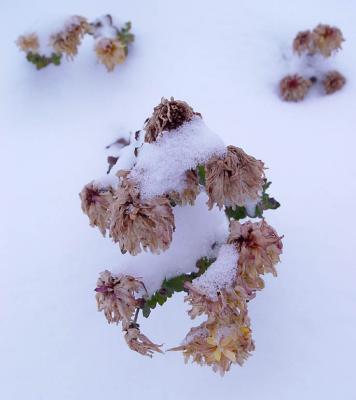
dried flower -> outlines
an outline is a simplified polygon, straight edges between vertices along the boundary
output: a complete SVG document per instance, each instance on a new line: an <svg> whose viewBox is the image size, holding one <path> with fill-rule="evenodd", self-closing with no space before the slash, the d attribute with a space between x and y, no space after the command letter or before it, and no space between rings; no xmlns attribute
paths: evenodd
<svg viewBox="0 0 356 400"><path fill-rule="evenodd" d="M113 201L113 188L111 187L100 188L92 181L84 187L79 195L81 199L81 206L83 211L89 218L91 226L96 226L100 229L101 233L105 236L106 230L108 228L109 214L109 208Z"/></svg>
<svg viewBox="0 0 356 400"><path fill-rule="evenodd" d="M144 250L149 249L154 253L158 253L162 250L168 249L172 240L172 235L175 228L174 219L174 215L168 199L164 196L157 196L149 200L141 201L138 186L129 177L129 171L119 171L118 176L122 179L121 184L117 189L115 193L115 199L111 207L111 212L110 235L115 242L119 242L120 247L122 251L128 251L133 255L138 254L141 250L141 244Z"/></svg>
<svg viewBox="0 0 356 400"><path fill-rule="evenodd" d="M286 101L295 101L295 102L303 100L312 84L311 79L305 79L301 76L297 74L292 75L288 75L280 81L280 91L282 98Z"/></svg>
<svg viewBox="0 0 356 400"><path fill-rule="evenodd" d="M202 116L200 114L195 112L185 101L175 100L172 96L169 100L162 98L160 104L154 108L154 111L152 115L147 121L145 127L146 134L145 135L145 142L151 143L156 141L163 133L161 132L173 130L187 122L191 121L194 115Z"/></svg>
<svg viewBox="0 0 356 400"><path fill-rule="evenodd" d="M340 73L337 71L332 71L327 73L323 81L324 91L325 89L326 94L332 94L337 91L343 89L341 88L345 85L346 81L345 77Z"/></svg>
<svg viewBox="0 0 356 400"><path fill-rule="evenodd" d="M19 37L16 42L17 46L23 51L27 53L28 52L37 52L40 46L39 45L39 41L38 37L36 33L29 33L31 34L23 35L19 36Z"/></svg>
<svg viewBox="0 0 356 400"><path fill-rule="evenodd" d="M125 47L119 39L107 38L101 38L96 42L95 49L96 53L99 60L102 64L104 64L108 71L113 71L116 65L124 63L126 56Z"/></svg>
<svg viewBox="0 0 356 400"><path fill-rule="evenodd" d="M63 30L54 34L50 38L50 42L55 52L60 54L62 53L66 54L68 58L72 59L76 56L78 52L78 48L85 33L89 32L90 28L89 24L85 18L80 16L73 16L66 24Z"/></svg>
<svg viewBox="0 0 356 400"><path fill-rule="evenodd" d="M277 273L275 266L280 260L280 256L283 247L281 239L273 228L263 220L262 221L253 223L249 221L242 224L234 219L230 224L230 234L228 240L228 244L234 244L239 252L238 267L238 274L243 282L252 290L261 290L264 286L264 280L260 277L266 273L272 273L275 277Z"/></svg>
<svg viewBox="0 0 356 400"><path fill-rule="evenodd" d="M293 50L300 55L305 52L309 54L313 54L315 51L314 38L314 34L309 30L305 31L302 31L298 33L293 42Z"/></svg>
<svg viewBox="0 0 356 400"><path fill-rule="evenodd" d="M323 24L319 24L313 31L314 43L315 48L325 57L330 57L334 51L341 49L341 45L344 40L341 30L339 28L328 25Z"/></svg>
<svg viewBox="0 0 356 400"><path fill-rule="evenodd" d="M214 156L205 164L206 182L206 190L209 197L208 205L211 210L215 202L221 210L224 205L230 207L243 206L249 201L259 199L262 190L264 175L264 163L245 153L242 149L232 146L228 146L225 157Z"/></svg>
<svg viewBox="0 0 356 400"><path fill-rule="evenodd" d="M140 300L136 298L135 294L144 294L146 291L144 284L138 279L128 275L120 274L116 276L112 275L109 271L106 270L101 273L97 282L96 293L96 299L99 312L103 310L108 323L117 323L121 321L129 321L132 317L136 308L140 305Z"/></svg>
<svg viewBox="0 0 356 400"><path fill-rule="evenodd" d="M126 332L124 336L126 342L131 350L135 351L143 355L147 356L152 357L153 353L156 352L163 353L159 348L163 345L158 345L154 343L143 334L140 332L139 325L133 322L123 323L123 331Z"/></svg>
<svg viewBox="0 0 356 400"><path fill-rule="evenodd" d="M183 189L181 192L173 191L169 195L170 200L179 205L184 205L188 204L190 205L194 205L196 197L198 196L200 190L199 187L199 182L197 173L193 170L188 170L185 175L185 184Z"/></svg>

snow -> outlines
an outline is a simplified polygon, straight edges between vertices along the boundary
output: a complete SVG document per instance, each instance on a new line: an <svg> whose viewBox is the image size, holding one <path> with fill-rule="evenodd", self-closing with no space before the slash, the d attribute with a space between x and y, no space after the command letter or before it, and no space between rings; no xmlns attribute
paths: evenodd
<svg viewBox="0 0 356 400"><path fill-rule="evenodd" d="M0 238L0 310L1 398L5 400L38 400L156 399L164 393L168 400L201 398L209 400L234 396L250 400L294 399L352 400L356 397L354 379L356 315L356 267L354 249L356 218L354 211L356 167L355 159L356 47L355 2L324 0L290 2L280 0L180 1L179 5L161 0L141 1L85 1L3 0L0 7L2 11L0 81L0 170L2 184ZM268 177L273 183L269 192L282 204L279 210L266 212L267 221L284 237L284 251L277 278L265 276L266 287L248 304L256 350L242 368L235 366L223 379L208 369L184 363L182 355L174 351L147 360L127 349L119 327L108 325L101 313L96 312L94 288L100 271L122 265L124 258L110 239L103 239L98 231L89 227L87 217L81 213L78 193L86 183L105 174L107 169L105 146L116 140L120 133L140 128L162 96L185 100L198 112L202 113L206 125L221 136L225 143L235 145L266 163ZM39 29L64 14L84 15L91 20L107 12L123 21L131 20L136 40L125 63L109 74L96 60L92 38L85 38L76 59L39 71L27 62L14 43L18 36L33 26ZM341 27L346 40L342 50L329 61L347 78L347 85L338 93L326 97L314 86L302 104L283 103L278 96L278 81L289 72L297 72L284 55L298 31L316 26L320 21ZM186 314L182 293L153 310L148 320L138 317L142 330L149 338L170 348L178 345L194 323Z"/></svg>
<svg viewBox="0 0 356 400"><path fill-rule="evenodd" d="M131 173L131 177L139 184L141 196L144 200L156 196L174 191L181 192L184 188L185 176L185 172L191 169L195 169L198 164L204 164L212 155L223 155L226 150L225 146L222 140L206 126L200 117L195 117L193 120L184 124L180 127L163 135L154 143L144 143L140 149L135 167Z"/></svg>
<svg viewBox="0 0 356 400"><path fill-rule="evenodd" d="M221 246L216 260L203 275L193 281L193 286L208 296L211 300L216 300L218 292L224 289L232 287L236 276L238 253L234 245L225 244Z"/></svg>
<svg viewBox="0 0 356 400"><path fill-rule="evenodd" d="M121 273L126 273L142 279L146 287L148 294L151 295L160 288L164 278L168 279L184 273L197 272L196 263L201 257L210 256L214 255L213 245L225 242L227 238L228 224L226 216L216 208L210 211L206 205L207 197L206 193L202 193L197 197L195 206L174 207L174 212L176 228L170 248L166 251L158 255L147 252L143 252L134 257L127 254L121 259L119 264L111 269L114 274ZM193 225L196 229L190 229Z"/></svg>

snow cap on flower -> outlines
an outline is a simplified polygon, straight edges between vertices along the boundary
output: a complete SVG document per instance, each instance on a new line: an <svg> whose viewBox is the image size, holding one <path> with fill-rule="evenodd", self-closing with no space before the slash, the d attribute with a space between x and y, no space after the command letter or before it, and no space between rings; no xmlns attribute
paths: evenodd
<svg viewBox="0 0 356 400"><path fill-rule="evenodd" d="M36 33L29 33L31 34L23 35L19 36L19 37L16 42L17 45L20 49L21 50L25 52L37 52L40 46L39 45L39 41L38 37Z"/></svg>
<svg viewBox="0 0 356 400"><path fill-rule="evenodd" d="M126 56L125 48L124 44L122 44L120 40L116 38L109 38L103 37L98 39L95 45L95 51L98 58L101 63L104 64L108 72L113 71L116 65L124 63Z"/></svg>
<svg viewBox="0 0 356 400"><path fill-rule="evenodd" d="M199 182L197 172L193 170L190 170L185 173L184 184L184 188L180 192L174 191L169 194L170 200L179 205L184 205L188 204L190 205L194 205L196 197L198 196L200 190L199 187Z"/></svg>
<svg viewBox="0 0 356 400"><path fill-rule="evenodd" d="M324 91L325 89L326 94L332 94L339 90L341 90L344 85L345 85L346 81L345 77L342 74L335 70L336 71L331 71L327 73L323 81Z"/></svg>
<svg viewBox="0 0 356 400"><path fill-rule="evenodd" d="M132 317L136 308L140 305L140 300L135 296L144 294L146 290L143 282L131 276L120 274L116 276L112 275L110 271L105 270L105 271L101 273L97 282L96 293L96 299L99 312L103 310L108 323L117 323L121 321L129 321Z"/></svg>
<svg viewBox="0 0 356 400"><path fill-rule="evenodd" d="M341 30L339 28L324 24L320 24L313 30L314 44L315 48L325 57L330 57L334 51L341 49L341 45L344 40Z"/></svg>
<svg viewBox="0 0 356 400"><path fill-rule="evenodd" d="M130 179L129 175L129 171L119 171L117 175L121 178L121 183L117 189L114 196L114 201L111 206L111 210L110 235L116 243L118 242L122 251L128 251L133 255L140 253L142 245L144 250L149 249L152 253L157 253L168 249L172 240L172 235L175 228L173 211L166 196L156 196L149 200L141 201L139 190L135 182Z"/></svg>
<svg viewBox="0 0 356 400"><path fill-rule="evenodd" d="M299 56L303 53L313 54L315 50L314 41L314 37L313 33L309 30L305 31L302 31L298 33L293 42L293 49Z"/></svg>
<svg viewBox="0 0 356 400"><path fill-rule="evenodd" d="M77 55L79 46L84 35L90 30L90 26L88 22L84 17L78 16L72 16L66 24L63 30L54 34L50 38L50 43L56 53L62 54L63 52L69 58L73 58Z"/></svg>
<svg viewBox="0 0 356 400"><path fill-rule="evenodd" d="M252 290L261 290L264 286L264 280L260 277L266 273L272 273L275 277L277 274L275 267L280 260L280 256L282 252L283 245L280 237L274 229L263 220L255 223L248 221L242 224L235 220L230 221L230 234L227 242L235 245L239 253L238 266L238 274L243 282Z"/></svg>
<svg viewBox="0 0 356 400"><path fill-rule="evenodd" d="M206 184L206 190L209 197L208 204L210 210L216 202L220 210L224 205L230 207L243 206L248 202L252 200L257 200L261 194L264 181L264 163L247 154L240 148L233 146L228 146L227 151L225 156L214 156L205 164Z"/></svg>
<svg viewBox="0 0 356 400"><path fill-rule="evenodd" d="M312 84L311 79L305 79L301 76L297 74L292 75L288 75L281 80L279 85L281 97L286 101L292 101L297 102L303 100Z"/></svg>
<svg viewBox="0 0 356 400"><path fill-rule="evenodd" d="M162 97L160 104L154 108L153 114L147 121L144 128L146 132L145 137L145 142L151 143L156 141L158 137L160 137L164 131L174 130L185 123L191 121L194 115L202 116L200 114L195 112L185 101L175 100L172 96L169 100Z"/></svg>
<svg viewBox="0 0 356 400"><path fill-rule="evenodd" d="M163 345L158 345L154 343L143 334L140 332L139 325L134 322L124 322L123 325L123 330L125 333L124 337L126 342L130 349L139 353L143 355L151 357L155 352L162 353L160 347Z"/></svg>
<svg viewBox="0 0 356 400"><path fill-rule="evenodd" d="M79 195L81 199L81 206L84 213L89 217L90 225L98 227L103 235L105 235L108 226L109 214L109 210L110 206L113 201L113 188L109 186L110 187L101 188L97 186L93 181L85 186Z"/></svg>

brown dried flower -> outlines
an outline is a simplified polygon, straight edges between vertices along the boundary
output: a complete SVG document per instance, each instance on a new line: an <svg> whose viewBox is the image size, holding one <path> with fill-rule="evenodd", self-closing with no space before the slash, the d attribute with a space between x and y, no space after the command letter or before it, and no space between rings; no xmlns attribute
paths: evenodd
<svg viewBox="0 0 356 400"><path fill-rule="evenodd" d="M343 89L341 88L345 85L346 81L345 77L340 73L337 71L332 71L327 73L323 81L323 84L326 94L332 94L337 91Z"/></svg>
<svg viewBox="0 0 356 400"><path fill-rule="evenodd" d="M175 100L172 96L169 100L162 98L161 103L155 107L152 116L147 121L145 127L146 134L145 135L145 142L149 143L154 142L161 136L163 131L169 131L177 128L187 122L191 121L194 115L202 116L200 114L195 112L185 101Z"/></svg>
<svg viewBox="0 0 356 400"><path fill-rule="evenodd" d="M108 71L113 71L116 65L124 63L126 56L125 47L119 39L107 38L101 38L96 42L95 49L98 58L101 63L104 64Z"/></svg>
<svg viewBox="0 0 356 400"><path fill-rule="evenodd" d="M305 31L302 31L298 33L293 42L293 50L300 55L305 52L309 54L313 54L315 51L314 38L314 34L309 30Z"/></svg>
<svg viewBox="0 0 356 400"><path fill-rule="evenodd" d="M55 51L55 52L60 54L62 53L66 54L68 58L72 59L76 56L78 52L78 48L84 35L90 30L90 26L88 22L84 17L78 16L73 16L66 24L64 30L51 35L50 40L51 45Z"/></svg>
<svg viewBox="0 0 356 400"><path fill-rule="evenodd" d="M311 79L305 79L301 76L297 74L292 75L288 75L280 81L280 93L282 97L285 101L293 101L295 102L303 100L312 84Z"/></svg>
<svg viewBox="0 0 356 400"><path fill-rule="evenodd" d="M127 322L123 324L123 331L126 332L124 336L126 342L130 349L139 353L143 355L151 357L156 352L162 353L160 347L163 345L158 345L154 343L143 334L140 332L139 325L134 322Z"/></svg>
<svg viewBox="0 0 356 400"><path fill-rule="evenodd" d="M262 187L264 182L264 163L247 154L241 149L234 146L228 146L225 157L214 156L205 164L206 182L206 190L209 197L208 205L211 210L215 202L221 210L224 205L230 207L243 206L249 201L258 199L262 191Z"/></svg>
<svg viewBox="0 0 356 400"><path fill-rule="evenodd" d="M272 273L275 277L277 273L275 266L280 260L280 256L283 247L281 239L273 228L263 220L262 221L253 223L249 221L242 224L236 220L230 221L230 234L228 240L228 244L234 244L239 252L238 267L238 274L243 282L252 290L261 290L264 286L264 280L260 277L266 273Z"/></svg>
<svg viewBox="0 0 356 400"><path fill-rule="evenodd" d="M121 184L115 192L115 199L111 207L110 235L115 242L119 242L120 247L122 251L128 251L133 255L138 254L141 250L141 245L144 250L148 249L155 254L168 249L172 240L172 235L175 228L174 219L174 215L168 199L164 196L157 196L149 200L141 201L138 186L129 177L129 171L119 171L118 175L121 179Z"/></svg>
<svg viewBox="0 0 356 400"><path fill-rule="evenodd" d="M29 33L31 34L23 35L19 36L19 37L16 42L17 45L22 51L27 52L31 51L33 52L37 52L39 48L39 41L38 37L36 33Z"/></svg>
<svg viewBox="0 0 356 400"><path fill-rule="evenodd" d="M93 181L86 185L83 189L79 195L81 199L81 206L83 211L89 218L91 226L96 226L100 229L101 233L105 236L106 230L108 228L109 214L109 208L113 201L113 187L99 188Z"/></svg>
<svg viewBox="0 0 356 400"><path fill-rule="evenodd" d="M190 205L194 205L196 197L198 196L200 190L199 187L199 182L197 173L193 170L188 170L185 175L185 187L180 193L175 191L169 193L169 198L175 203L180 205L184 205L188 204Z"/></svg>
<svg viewBox="0 0 356 400"><path fill-rule="evenodd" d="M116 276L112 275L110 271L105 270L105 271L101 273L97 282L96 293L96 299L99 312L103 310L108 323L117 323L121 321L130 321L136 309L140 304L140 299L136 298L135 294L144 294L146 290L143 282L132 276L120 274Z"/></svg>
<svg viewBox="0 0 356 400"><path fill-rule="evenodd" d="M334 51L341 49L341 45L344 40L341 30L339 28L328 25L323 24L319 24L313 31L314 41L314 45L317 50L325 57L330 57Z"/></svg>

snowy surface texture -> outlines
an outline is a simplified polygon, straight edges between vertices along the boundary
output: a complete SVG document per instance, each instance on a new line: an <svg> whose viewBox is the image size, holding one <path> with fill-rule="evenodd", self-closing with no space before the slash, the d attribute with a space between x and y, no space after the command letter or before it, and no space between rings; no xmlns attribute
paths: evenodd
<svg viewBox="0 0 356 400"><path fill-rule="evenodd" d="M191 121L186 123L181 127L162 136L155 143L144 143L139 153L136 164L131 174L132 178L139 183L141 195L143 199L148 199L152 197L173 191L181 192L184 188L185 172L191 169L195 169L198 164L204 164L212 155L223 155L227 149L220 137L214 133L208 128L200 117L196 117Z"/></svg>
<svg viewBox="0 0 356 400"><path fill-rule="evenodd" d="M179 4L160 0L141 1L104 0L97 2L78 0L54 2L42 0L2 0L0 84L0 171L2 184L0 238L0 308L1 400L46 400L157 399L178 400L232 398L251 400L354 400L356 395L354 379L356 319L356 265L354 248L356 217L353 211L356 193L355 133L356 75L356 2L347 0L286 1L282 0L197 1L181 0ZM162 96L185 100L197 111L202 113L205 123L228 144L240 146L248 153L264 161L269 168L266 172L273 182L271 191L282 204L280 210L266 213L268 222L284 235L284 252L278 278L266 277L266 287L249 305L256 350L243 368L235 367L222 379L209 369L184 363L181 354L171 352L150 360L135 354L126 347L119 328L107 325L103 315L95 311L94 289L99 272L123 264L124 259L109 239L103 239L98 231L89 227L87 217L81 213L78 193L86 182L106 174L106 147L120 136L140 128ZM38 72L14 46L18 34L57 23L59 15L81 14L93 19L109 11L121 23L131 19L136 39L126 62L110 74L96 61L92 38L86 38L75 61ZM305 101L297 105L280 102L276 83L287 73L296 71L298 59L290 54L290 46L297 31L312 28L320 22L334 24L341 28L346 39L341 53L327 62L345 75L348 81L343 90L331 96L323 96L319 85L314 86ZM181 295L169 300L162 309L154 309L149 320L140 319L143 332L159 344L165 341L166 349L179 344L192 325Z"/></svg>
<svg viewBox="0 0 356 400"><path fill-rule="evenodd" d="M121 272L129 274L142 278L147 290L149 294L153 294L156 290L160 288L164 278L168 279L184 273L188 273L196 271L195 264L198 259L205 256L215 256L211 247L215 244L226 242L228 230L228 223L225 215L215 208L209 212L206 203L208 199L206 193L201 193L196 200L195 206L174 207L176 229L173 235L172 243L169 249L159 255L153 254L149 252L143 252L134 257L127 254L113 265L111 269L113 273L117 273Z"/></svg>
<svg viewBox="0 0 356 400"><path fill-rule="evenodd" d="M216 260L203 275L193 281L194 286L213 300L217 300L217 292L232 286L236 275L238 257L238 253L234 245L224 244L220 249Z"/></svg>

